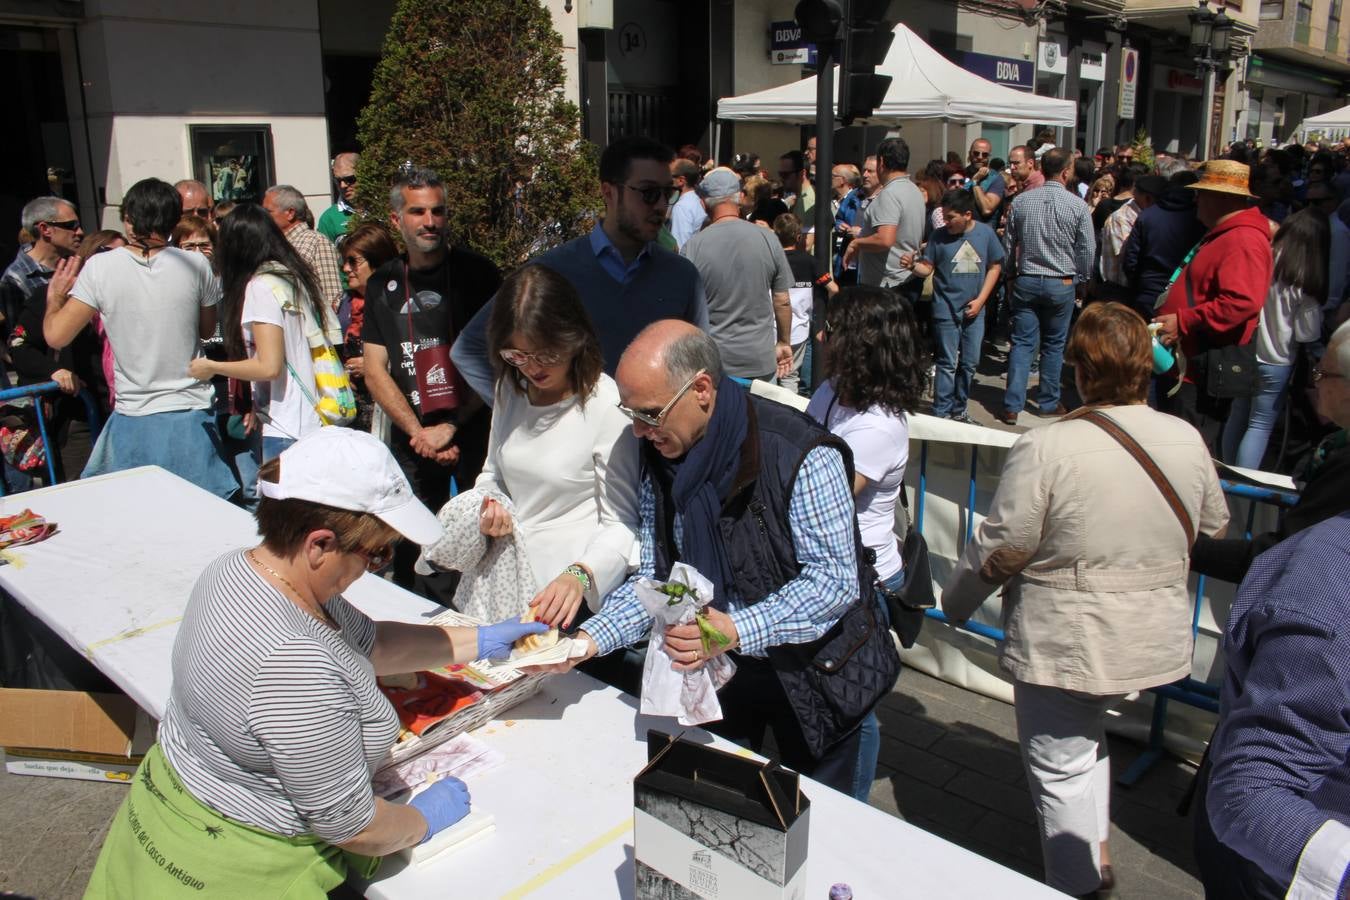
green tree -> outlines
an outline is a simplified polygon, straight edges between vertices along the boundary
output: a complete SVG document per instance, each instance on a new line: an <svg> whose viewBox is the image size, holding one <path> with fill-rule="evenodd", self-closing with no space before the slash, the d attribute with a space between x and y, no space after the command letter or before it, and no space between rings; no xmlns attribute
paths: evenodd
<svg viewBox="0 0 1350 900"><path fill-rule="evenodd" d="M1146 166L1152 171L1156 164L1156 159L1147 130L1142 127L1138 129L1132 145L1134 153L1134 161Z"/></svg>
<svg viewBox="0 0 1350 900"><path fill-rule="evenodd" d="M580 138L580 109L563 97L562 42L545 7L536 0L398 0L375 73L370 100L358 119L358 136L363 147L358 169L358 204L363 220L388 221L390 186L404 162L435 169L446 183L450 238L483 254L505 269L588 230L601 207L594 146Z"/></svg>

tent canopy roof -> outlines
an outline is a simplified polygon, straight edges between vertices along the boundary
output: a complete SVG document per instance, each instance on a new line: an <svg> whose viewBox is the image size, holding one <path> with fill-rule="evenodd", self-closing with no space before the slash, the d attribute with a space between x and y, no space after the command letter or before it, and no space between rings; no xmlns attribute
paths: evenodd
<svg viewBox="0 0 1350 900"><path fill-rule="evenodd" d="M884 62L877 66L877 73L891 76L893 81L881 106L877 108L869 121L944 118L961 123L980 122L1010 124L1036 124L1071 127L1076 123L1077 105L1071 101L1045 97L999 85L963 69L936 52L904 24L894 26L895 38ZM816 76L788 84L741 96L719 100L717 114L719 119L809 124L816 120Z"/></svg>

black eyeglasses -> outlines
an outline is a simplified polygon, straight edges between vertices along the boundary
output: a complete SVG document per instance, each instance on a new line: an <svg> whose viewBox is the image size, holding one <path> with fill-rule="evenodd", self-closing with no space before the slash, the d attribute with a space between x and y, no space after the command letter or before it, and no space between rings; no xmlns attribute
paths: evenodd
<svg viewBox="0 0 1350 900"><path fill-rule="evenodd" d="M990 156L990 152L971 151L971 157L974 159L988 159Z"/></svg>
<svg viewBox="0 0 1350 900"><path fill-rule="evenodd" d="M638 194L646 205L655 206L669 203L669 193L674 185L638 187L624 183L623 187Z"/></svg>
<svg viewBox="0 0 1350 900"><path fill-rule="evenodd" d="M181 213L185 216L190 215L194 215L200 218L208 218L211 211L210 207L204 206L199 207L184 207Z"/></svg>
<svg viewBox="0 0 1350 900"><path fill-rule="evenodd" d="M335 176L336 183L340 186L348 186L353 185L357 182L357 177L354 173L353 175L343 176Z"/></svg>
<svg viewBox="0 0 1350 900"><path fill-rule="evenodd" d="M81 226L78 219L54 221L46 221L45 224L53 227L72 232L78 230Z"/></svg>

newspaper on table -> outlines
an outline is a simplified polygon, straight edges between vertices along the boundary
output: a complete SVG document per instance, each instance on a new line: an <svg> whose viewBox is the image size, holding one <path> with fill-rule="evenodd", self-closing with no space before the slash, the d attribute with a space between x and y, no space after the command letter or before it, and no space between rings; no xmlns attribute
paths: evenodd
<svg viewBox="0 0 1350 900"><path fill-rule="evenodd" d="M675 563L666 582L643 578L639 580L636 589L637 595L652 618L653 624L644 666L641 694L641 710L642 714L677 717L681 725L693 726L722 719L722 711L716 692L729 681L736 669L734 662L724 654L712 655L698 670L676 671L673 659L664 652L665 633L669 627L694 623L700 620L703 609L714 600L714 590L710 581L693 568L683 563ZM714 630L704 619L699 624L704 630L705 646L715 643L725 643L727 638Z"/></svg>

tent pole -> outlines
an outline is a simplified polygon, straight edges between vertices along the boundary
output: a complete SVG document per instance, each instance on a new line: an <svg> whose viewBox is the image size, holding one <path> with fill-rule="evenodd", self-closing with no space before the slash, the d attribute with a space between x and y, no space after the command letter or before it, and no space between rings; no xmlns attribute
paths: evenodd
<svg viewBox="0 0 1350 900"><path fill-rule="evenodd" d="M949 148L948 121L944 116L942 124L942 152L941 156L945 163Z"/></svg>
<svg viewBox="0 0 1350 900"><path fill-rule="evenodd" d="M715 163L720 163L721 159L720 150L720 141L722 124L719 120L714 122L713 145L711 149L711 156Z"/></svg>

